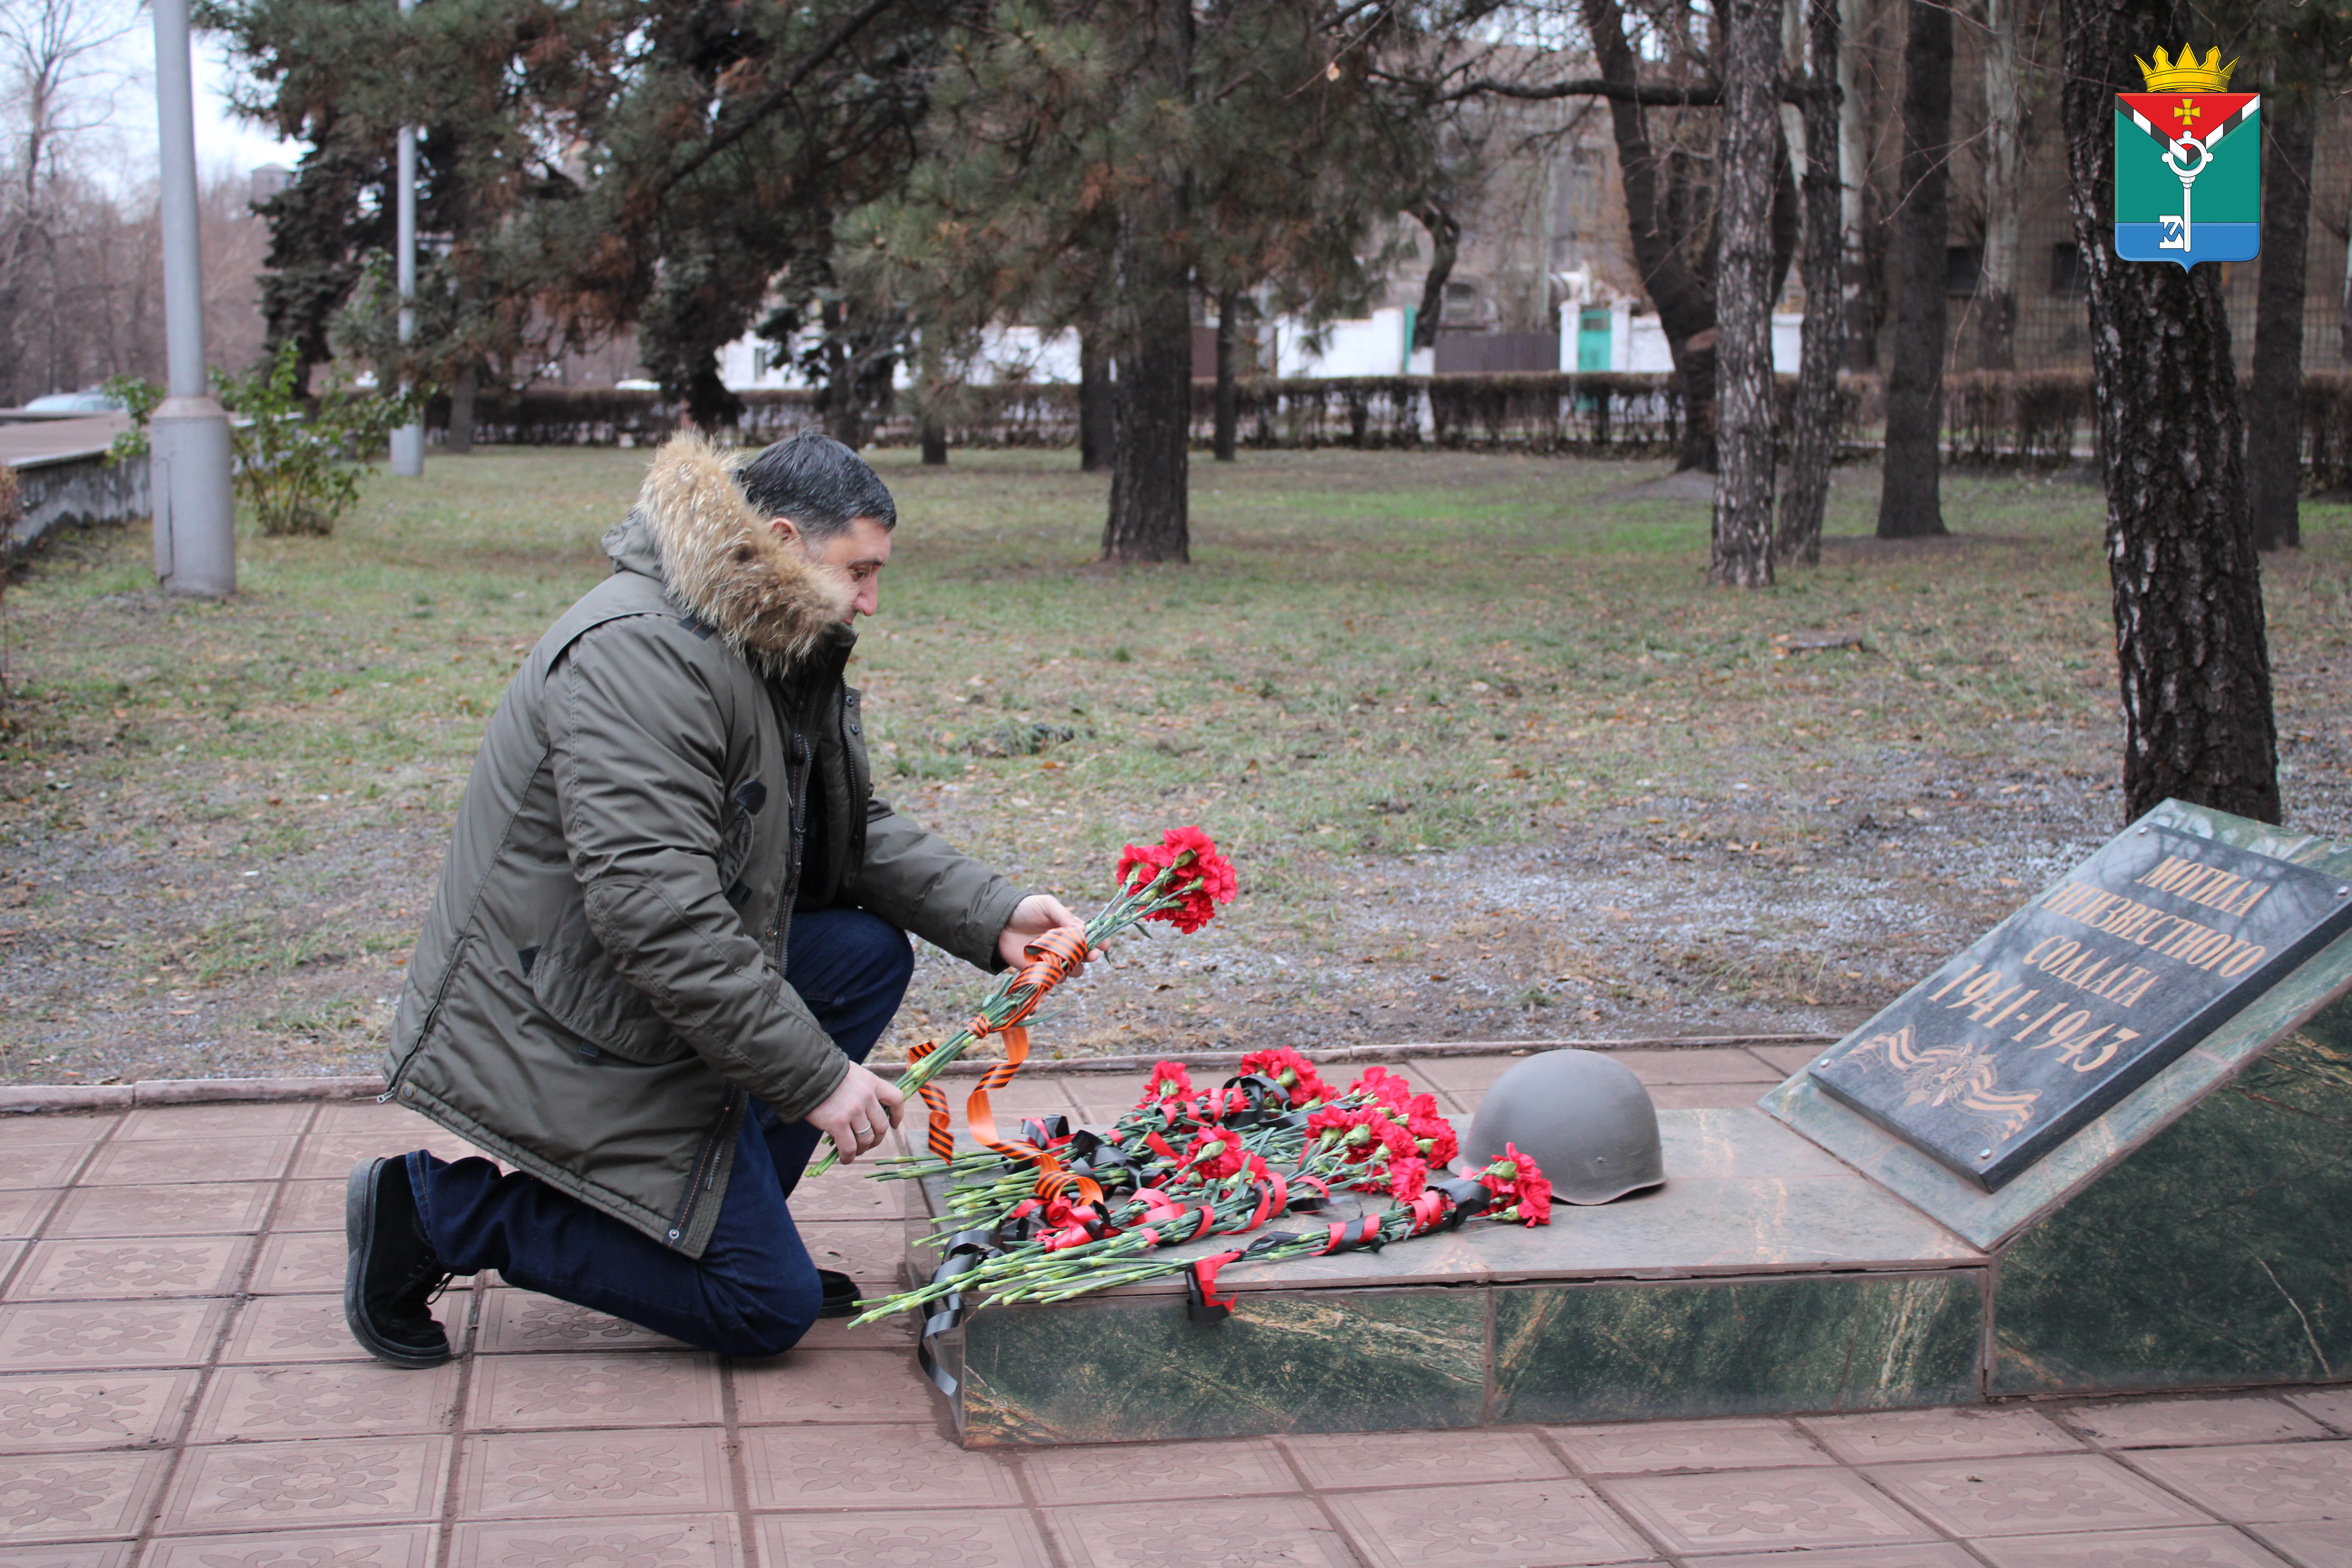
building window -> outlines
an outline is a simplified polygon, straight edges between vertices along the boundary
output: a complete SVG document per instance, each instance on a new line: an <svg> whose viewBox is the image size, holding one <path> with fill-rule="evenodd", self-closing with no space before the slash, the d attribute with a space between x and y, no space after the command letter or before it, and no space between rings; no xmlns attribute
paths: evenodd
<svg viewBox="0 0 2352 1568"><path fill-rule="evenodd" d="M1979 250L1973 247L1948 247L1946 285L1947 294L1954 296L1972 296L1978 291L1981 269Z"/></svg>
<svg viewBox="0 0 2352 1568"><path fill-rule="evenodd" d="M2051 252L2051 293L2062 295L2080 295L2086 290L2086 282L2082 274L2078 246L2071 240L2053 244Z"/></svg>

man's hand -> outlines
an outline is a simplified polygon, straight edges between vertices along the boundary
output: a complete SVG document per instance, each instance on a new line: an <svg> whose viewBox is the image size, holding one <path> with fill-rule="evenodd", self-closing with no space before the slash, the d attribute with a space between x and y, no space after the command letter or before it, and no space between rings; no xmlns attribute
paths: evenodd
<svg viewBox="0 0 2352 1568"><path fill-rule="evenodd" d="M854 1062L837 1088L804 1119L832 1139L845 1164L881 1143L887 1128L898 1125L905 1097L900 1090Z"/></svg>
<svg viewBox="0 0 2352 1568"><path fill-rule="evenodd" d="M1024 946L1030 942L1050 930L1065 926L1083 931L1084 921L1054 896L1035 893L1019 902L999 937L996 951L1009 967L1018 968L1025 962ZM1091 962L1108 949L1089 951L1087 962Z"/></svg>

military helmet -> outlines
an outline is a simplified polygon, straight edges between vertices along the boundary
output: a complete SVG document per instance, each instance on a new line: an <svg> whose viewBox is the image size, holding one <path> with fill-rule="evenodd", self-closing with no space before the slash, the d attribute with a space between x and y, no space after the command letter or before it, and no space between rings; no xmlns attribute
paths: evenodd
<svg viewBox="0 0 2352 1568"><path fill-rule="evenodd" d="M1578 1205L1602 1205L1634 1190L1657 1185L1665 1179L1656 1111L1647 1090L1632 1070L1602 1053L1559 1048L1533 1056L1511 1067L1488 1091L1474 1119L1464 1150L1470 1164L1486 1164L1501 1158L1508 1143L1536 1161L1560 1200Z"/></svg>

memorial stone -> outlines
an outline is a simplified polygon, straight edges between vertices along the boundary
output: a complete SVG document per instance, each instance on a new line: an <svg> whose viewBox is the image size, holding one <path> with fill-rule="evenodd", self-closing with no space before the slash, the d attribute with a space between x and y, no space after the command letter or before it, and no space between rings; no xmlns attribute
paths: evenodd
<svg viewBox="0 0 2352 1568"><path fill-rule="evenodd" d="M1989 1192L1997 1190L2172 1061L2352 924L2352 889L2333 875L2146 821L2118 837L1812 1065L1809 1075L1830 1095Z"/></svg>

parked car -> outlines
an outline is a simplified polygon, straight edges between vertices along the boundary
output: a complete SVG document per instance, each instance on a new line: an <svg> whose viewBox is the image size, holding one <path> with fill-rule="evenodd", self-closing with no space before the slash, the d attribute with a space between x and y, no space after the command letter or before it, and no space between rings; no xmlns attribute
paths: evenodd
<svg viewBox="0 0 2352 1568"><path fill-rule="evenodd" d="M37 414L74 415L93 415L125 411L122 402L101 390L92 389L75 393L54 393L35 398L24 405L24 412Z"/></svg>

